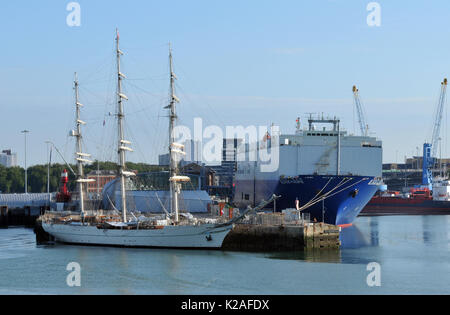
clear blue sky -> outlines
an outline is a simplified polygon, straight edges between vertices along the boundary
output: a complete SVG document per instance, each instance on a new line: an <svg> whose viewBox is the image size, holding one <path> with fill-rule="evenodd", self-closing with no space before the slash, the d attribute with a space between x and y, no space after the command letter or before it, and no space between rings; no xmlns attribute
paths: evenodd
<svg viewBox="0 0 450 315"><path fill-rule="evenodd" d="M128 115L127 129L137 151L129 157L133 161L156 162L156 156L164 150L167 124L163 108L168 90L167 43L172 41L174 48L175 68L178 76L178 94L182 100L179 108L183 123L190 125L194 117L204 117L205 124L232 125L259 125L280 124L283 132L293 132L297 116L305 117L307 112L321 112L339 116L348 131L356 131L351 88L355 83L360 90L371 131L384 142L384 162L402 161L405 155L411 156L430 134L434 109L439 95L439 84L450 72L450 1L381 1L381 27L369 27L366 22L368 1L353 0L317 1L284 0L208 1L147 1L81 0L81 27L69 27L66 23L68 1L1 1L0 8L1 49L0 104L0 148L16 151L23 166L23 129L29 129L28 164L44 163L46 159L46 140L52 140L65 154L68 159L73 160L74 142L67 135L73 124L73 73L77 71L80 79L84 118L87 122L85 143L89 152L102 159L116 156L112 153L114 120L107 112L114 112L114 31L119 28L124 52L123 69L129 79L125 86L130 101L126 108ZM444 155L448 155L447 118L445 113L442 132Z"/></svg>

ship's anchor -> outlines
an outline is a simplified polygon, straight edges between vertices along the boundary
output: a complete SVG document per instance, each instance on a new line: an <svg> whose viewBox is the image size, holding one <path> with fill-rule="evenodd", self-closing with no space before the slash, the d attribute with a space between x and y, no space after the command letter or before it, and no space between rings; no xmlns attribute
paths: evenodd
<svg viewBox="0 0 450 315"><path fill-rule="evenodd" d="M212 241L212 237L213 236L209 235L207 236L206 237L207 242L208 241Z"/></svg>

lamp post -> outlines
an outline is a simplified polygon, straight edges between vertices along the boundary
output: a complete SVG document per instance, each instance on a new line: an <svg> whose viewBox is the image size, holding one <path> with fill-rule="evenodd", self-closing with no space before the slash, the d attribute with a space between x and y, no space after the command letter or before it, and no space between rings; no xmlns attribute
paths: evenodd
<svg viewBox="0 0 450 315"><path fill-rule="evenodd" d="M20 132L24 134L25 144L25 194L29 193L28 192L27 187L27 134L31 131L27 130L24 130Z"/></svg>
<svg viewBox="0 0 450 315"><path fill-rule="evenodd" d="M52 145L51 141L45 141L45 142L47 145L47 156L48 160L47 173L47 192L49 200L49 206L50 204L50 173L51 155L51 150L49 154L49 145Z"/></svg>

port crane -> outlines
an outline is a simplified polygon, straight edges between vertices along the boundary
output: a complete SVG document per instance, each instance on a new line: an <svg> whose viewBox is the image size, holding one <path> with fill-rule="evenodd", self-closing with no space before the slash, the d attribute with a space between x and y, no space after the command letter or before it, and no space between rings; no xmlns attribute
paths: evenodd
<svg viewBox="0 0 450 315"><path fill-rule="evenodd" d="M441 82L441 89L439 98L437 108L434 119L432 137L430 143L424 143L423 148L423 158L422 181L422 185L427 186L432 189L433 176L432 171L434 165L436 161L437 154L437 150L440 133L441 125L446 98L447 82L447 78L443 78L445 79Z"/></svg>
<svg viewBox="0 0 450 315"><path fill-rule="evenodd" d="M352 90L353 92L354 97L354 101L356 108L359 123L362 137L363 136L368 136L368 132L369 130L368 125L366 122L362 105L361 99L359 93L359 89L354 85Z"/></svg>

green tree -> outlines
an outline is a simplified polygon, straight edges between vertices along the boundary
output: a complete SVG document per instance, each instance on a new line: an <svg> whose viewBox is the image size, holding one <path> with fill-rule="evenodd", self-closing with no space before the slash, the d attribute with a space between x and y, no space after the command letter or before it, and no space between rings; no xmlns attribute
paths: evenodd
<svg viewBox="0 0 450 315"><path fill-rule="evenodd" d="M8 174L7 178L10 183L10 188L8 192L9 193L20 193L24 192L24 169L19 167L10 167L12 168L8 168Z"/></svg>
<svg viewBox="0 0 450 315"><path fill-rule="evenodd" d="M8 172L7 168L1 165L0 166L0 191L3 193L8 193L10 190L10 183L7 178Z"/></svg>
<svg viewBox="0 0 450 315"><path fill-rule="evenodd" d="M0 191L3 193L24 193L24 169L20 167L16 167L6 168L0 165ZM27 174L28 176L28 192L37 193L47 192L47 177L48 165L36 165L28 168ZM64 170L68 170L69 180L69 184L68 188L72 191L76 190L76 177L70 170L67 165L61 164L52 164L50 168L50 191L53 192L58 191L60 184L61 174ZM165 170L168 168L155 165L151 165L143 163L137 163L127 162L127 169L141 173L155 171ZM117 170L117 164L114 162L103 162L95 161L94 163L85 166L85 174L87 174L98 169L103 170ZM76 172L76 166L71 164L71 168Z"/></svg>

